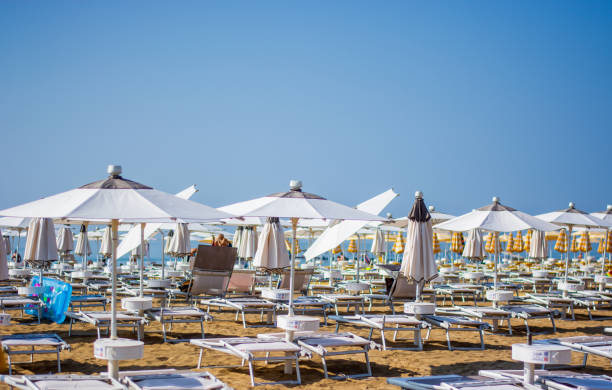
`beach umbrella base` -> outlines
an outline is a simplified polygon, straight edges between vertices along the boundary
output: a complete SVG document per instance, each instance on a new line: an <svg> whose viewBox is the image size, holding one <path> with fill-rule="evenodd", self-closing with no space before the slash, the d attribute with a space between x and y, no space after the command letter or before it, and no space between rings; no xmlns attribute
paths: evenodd
<svg viewBox="0 0 612 390"><path fill-rule="evenodd" d="M108 360L108 375L112 378L118 378L118 362L124 360L135 360L143 358L144 354L144 342L135 340L118 338L114 339L106 338L95 340L94 345L94 356L99 359Z"/></svg>
<svg viewBox="0 0 612 390"><path fill-rule="evenodd" d="M529 344L512 344L512 360L524 362L524 372L523 383L533 385L534 383L535 365L566 365L571 363L571 350L567 347L556 345L549 345L539 344L535 345Z"/></svg>
<svg viewBox="0 0 612 390"><path fill-rule="evenodd" d="M404 305L404 313L409 315L413 315L420 320L422 315L431 315L435 314L435 308L436 308L435 304L430 303L418 302L405 302Z"/></svg>
<svg viewBox="0 0 612 390"><path fill-rule="evenodd" d="M297 315L298 316L282 315L278 315L277 318L277 327L286 331L292 332L316 331L319 329L320 319L317 317Z"/></svg>
<svg viewBox="0 0 612 390"><path fill-rule="evenodd" d="M572 292L581 291L585 289L584 285L568 282L559 282L557 286L559 290L563 291Z"/></svg>
<svg viewBox="0 0 612 390"><path fill-rule="evenodd" d="M127 298L123 298L121 302L122 308L129 311L138 311L138 312L150 309L153 307L153 302L152 298L148 297L131 297Z"/></svg>

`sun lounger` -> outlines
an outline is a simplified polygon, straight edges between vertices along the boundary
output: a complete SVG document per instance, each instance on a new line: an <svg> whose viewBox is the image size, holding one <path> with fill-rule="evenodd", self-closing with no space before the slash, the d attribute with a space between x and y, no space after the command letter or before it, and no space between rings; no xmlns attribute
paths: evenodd
<svg viewBox="0 0 612 390"><path fill-rule="evenodd" d="M334 306L329 302L319 297L306 296L302 296L294 299L293 303L294 307L294 311L296 314L311 315L319 315L323 316L324 320L324 325L327 325L328 310ZM284 310L288 310L288 302L281 302L277 305Z"/></svg>
<svg viewBox="0 0 612 390"><path fill-rule="evenodd" d="M106 310L106 306L108 299L101 295L73 295L70 302L69 307L69 311L75 311L75 309L82 310L83 308L87 308L96 307L100 306L102 310Z"/></svg>
<svg viewBox="0 0 612 390"><path fill-rule="evenodd" d="M515 390L524 390L526 387L518 381L513 379L493 379L481 376L464 376L463 375L445 375L422 377L392 378L387 378L387 383L398 386L403 389L418 390ZM536 386L530 386L529 389L534 389Z"/></svg>
<svg viewBox="0 0 612 390"><path fill-rule="evenodd" d="M27 297L9 296L7 297L0 297L0 309L4 312L11 310L17 310L21 311L22 318L25 309L37 309L37 320L40 325L41 313L41 302L40 300Z"/></svg>
<svg viewBox="0 0 612 390"><path fill-rule="evenodd" d="M309 287L314 271L314 269L305 269L303 270L294 270L294 290L295 292L303 295L307 295ZM284 271L278 283L277 288L280 289L284 289L288 290L290 287L290 271Z"/></svg>
<svg viewBox="0 0 612 390"><path fill-rule="evenodd" d="M443 300L442 304L444 305L447 298L450 298L452 306L455 306L455 298L460 297L463 303L465 301L465 297L468 296L472 299L474 306L477 306L478 296L480 293L478 286L468 285L445 285L443 286L437 286L435 289L436 299L441 296Z"/></svg>
<svg viewBox="0 0 612 390"><path fill-rule="evenodd" d="M378 348L377 344L351 333L310 332L296 332L294 341L309 353L319 355L322 361L324 372L324 377L334 379L343 378L349 378L368 377L372 375L368 352L371 348ZM330 377L328 373L327 360L331 356L357 354L363 353L365 357L366 373L339 375ZM269 340L283 340L285 337L285 333L273 333L271 334L259 334L258 338Z"/></svg>
<svg viewBox="0 0 612 390"><path fill-rule="evenodd" d="M121 382L126 385L129 390L157 390L180 389L205 390L230 390L232 389L209 372L177 371L173 370L169 372L141 371L127 372L121 373Z"/></svg>
<svg viewBox="0 0 612 390"><path fill-rule="evenodd" d="M25 390L75 390L79 389L104 390L125 390L128 388L115 380L104 376L96 375L79 375L70 374L66 375L34 375L10 376L2 377L0 381L12 387Z"/></svg>
<svg viewBox="0 0 612 390"><path fill-rule="evenodd" d="M197 368L201 368L203 353L205 349L229 354L240 358L244 365L244 361L248 362L250 378L252 386L267 384L301 384L301 380L298 360L302 348L296 344L287 341L279 340L269 340L245 337L238 337L234 338L192 339L190 343L200 348L199 358ZM296 368L296 381L283 381L268 383L255 383L253 363L257 361L282 361L289 362L294 361ZM259 355L264 353L264 357Z"/></svg>
<svg viewBox="0 0 612 390"><path fill-rule="evenodd" d="M589 290L585 290L569 294L574 301L576 306L586 308L590 320L608 320L612 318L608 317L593 317L591 312L600 309L612 309L612 296L598 291Z"/></svg>
<svg viewBox="0 0 612 390"><path fill-rule="evenodd" d="M146 317L161 323L164 342L167 342L167 335L166 324L170 324L170 332L172 329L172 325L176 323L199 323L201 328L201 337L205 338L204 329L204 321L212 320L212 316L208 313L198 308L192 307L177 307L165 308L156 308L148 310L145 313ZM174 341L188 341L185 339L175 339Z"/></svg>
<svg viewBox="0 0 612 390"><path fill-rule="evenodd" d="M522 304L518 305L510 305L502 306L501 309L512 313L512 318L523 319L525 324L527 333L531 333L530 330L528 321L535 319L549 318L551 322L552 326L552 333L556 333L556 326L554 320L554 316L557 312L535 304Z"/></svg>
<svg viewBox="0 0 612 390"><path fill-rule="evenodd" d="M88 323L94 325L97 330L97 338L100 338L100 328L107 328L107 334L110 327L112 317L111 312L103 311L83 311L73 312L69 311L65 313L66 317L70 319L69 331L68 335L71 336L73 323L77 321ZM143 317L138 316L130 312L124 311L117 312L117 326L132 328L140 340L140 336L138 330L139 326L147 323L147 320Z"/></svg>
<svg viewBox="0 0 612 390"><path fill-rule="evenodd" d="M346 306L347 312L352 306L356 314L359 308L361 313L364 313L364 297L359 295L343 294L323 294L319 296L325 301L331 303L334 307L336 315L339 315L339 306Z"/></svg>
<svg viewBox="0 0 612 390"><path fill-rule="evenodd" d="M52 333L38 333L36 334L19 334L0 336L0 342L4 351L6 352L8 358L9 374L12 374L12 364L17 363L19 364L24 362L12 362L12 355L30 355L30 363L33 363L33 354L56 354L57 358L58 372L61 372L60 351L70 349L70 345L68 344L56 334Z"/></svg>
<svg viewBox="0 0 612 390"><path fill-rule="evenodd" d="M583 361L583 366L586 366L588 356L591 354L598 356L604 357L612 361L612 336L575 336L573 337L537 340L537 343L559 344L568 347L577 352L580 352L584 354Z"/></svg>
<svg viewBox="0 0 612 390"><path fill-rule="evenodd" d="M374 330L380 331L382 348L384 350L423 350L421 333L421 329L430 328L431 325L424 321L420 321L413 316L403 315L354 315L352 316L330 316L329 318L336 321L336 332L338 332L341 325L347 325L362 328L366 328L370 330L368 339L371 340ZM393 331L393 342L397 341L397 332L411 331L414 332L414 340L415 347L410 348L388 347L386 342L385 331Z"/></svg>
<svg viewBox="0 0 612 390"><path fill-rule="evenodd" d="M548 389L565 390L612 390L612 377L605 375L596 375L583 373L579 373L571 371L563 371L557 370L553 371L545 370L535 370L534 377L536 384ZM479 375L497 379L511 379L522 380L524 375L523 370L480 370Z"/></svg>
<svg viewBox="0 0 612 390"><path fill-rule="evenodd" d="M414 301L416 294L416 284L404 276L398 273L393 280L391 285L385 293L362 294L365 300L368 304L368 310L371 311L374 302L379 300L383 304L388 305L391 309L392 314L395 314L394 304L409 301Z"/></svg>
<svg viewBox="0 0 612 390"><path fill-rule="evenodd" d="M574 305L575 302L573 298L569 297L564 297L560 294L540 294L528 293L525 300L526 302L538 304L543 306L549 309L560 309L561 311L562 318L565 318L568 312L571 316L571 320L575 320Z"/></svg>
<svg viewBox="0 0 612 390"><path fill-rule="evenodd" d="M445 330L448 347L450 351L455 350L485 350L484 337L484 330L491 328L487 323L475 320L465 316L451 315L424 315L423 319L433 326L440 328ZM450 332L454 331L459 331L478 332L480 339L480 347L453 347L451 343ZM426 339L428 339L431 329L428 329Z"/></svg>
<svg viewBox="0 0 612 390"><path fill-rule="evenodd" d="M209 312L210 307L225 308L237 311L236 312L236 320L238 320L238 316L241 315L243 326L244 328L251 327L269 327L274 325L273 322L276 314L277 304L261 298L252 297L238 298L219 298L207 299L200 301L201 305L206 306ZM260 324L247 324L245 315L250 313L256 313L260 314ZM264 323L264 314L266 314L266 320Z"/></svg>
<svg viewBox="0 0 612 390"><path fill-rule="evenodd" d="M506 321L508 329L508 334L512 336L512 328L511 323L512 313L501 309L488 306L455 306L450 308L440 308L436 309L436 313L442 314L459 315L465 316L476 319L486 321L491 321L491 331L495 332L498 330L500 322Z"/></svg>

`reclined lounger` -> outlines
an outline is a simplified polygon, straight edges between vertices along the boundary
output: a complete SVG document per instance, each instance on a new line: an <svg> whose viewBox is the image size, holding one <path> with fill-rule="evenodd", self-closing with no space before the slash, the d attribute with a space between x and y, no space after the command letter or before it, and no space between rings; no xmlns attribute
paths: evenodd
<svg viewBox="0 0 612 390"><path fill-rule="evenodd" d="M95 326L97 330L97 338L100 338L100 328L106 328L108 334L112 318L111 312L103 311L82 311L76 312L66 311L66 317L70 319L69 331L68 335L71 336L73 323L76 321L86 322ZM117 327L131 327L134 332L138 334L138 338L140 341L140 336L138 330L139 325L143 325L147 323L147 320L143 317L138 316L126 311L117 312Z"/></svg>
<svg viewBox="0 0 612 390"><path fill-rule="evenodd" d="M201 368L201 366L204 349L212 350L236 356L242 360L242 366L246 360L249 366L249 372L252 386L267 384L301 384L301 380L298 361L300 352L302 351L301 347L293 343L280 340L268 340L245 337L238 337L234 338L191 339L190 343L200 348L200 351L197 368ZM296 368L296 381L283 381L267 383L256 383L254 377L253 361L294 361ZM278 353L278 356L270 356L271 353ZM266 356L255 356L262 353ZM205 367L215 367L212 364Z"/></svg>
<svg viewBox="0 0 612 390"><path fill-rule="evenodd" d="M555 294L551 293L547 294L541 294L527 293L526 296L525 302L533 303L541 305L549 309L560 309L562 319L566 319L566 314L569 313L572 320L575 320L575 315L574 311L575 301L572 297L564 297L560 294Z"/></svg>
<svg viewBox="0 0 612 390"><path fill-rule="evenodd" d="M379 330L381 334L381 342L383 350L423 350L421 331L423 329L432 327L429 323L419 320L412 316L404 315L355 315L353 316L330 316L329 318L336 321L336 332L338 332L341 324L363 328L367 328L370 330L368 339L371 340L374 330ZM415 347L409 348L387 347L386 342L385 331L393 331L393 342L397 342L397 333L401 331L414 331L414 341Z"/></svg>
<svg viewBox="0 0 612 390"><path fill-rule="evenodd" d="M372 375L368 352L371 348L378 348L377 344L351 333L311 332L296 332L294 341L300 346L309 354L316 354L321 357L325 378L339 379L368 377ZM362 352L365 356L366 372L362 373L333 376L329 377L326 358L332 356L355 354L361 354ZM266 340L282 340L286 337L285 333L271 333L269 334L260 334L256 337ZM337 350L340 348L350 348L347 350Z"/></svg>
<svg viewBox="0 0 612 390"><path fill-rule="evenodd" d="M59 390L80 389L84 390L88 389L97 390L125 390L128 388L112 378L96 375L77 375L71 374L69 375L37 375L9 376L3 377L2 381L12 387L25 390Z"/></svg>
<svg viewBox="0 0 612 390"><path fill-rule="evenodd" d="M246 297L244 298L216 298L203 300L199 303L207 307L207 311L210 311L210 307L225 308L231 309L236 311L236 315L235 320L237 321L240 314L244 328L251 327L270 327L275 326L273 322L276 314L277 304L261 298L251 297ZM258 325L249 325L248 326L244 315L249 313L259 313L261 323ZM264 321L264 313L268 315L265 323Z"/></svg>
<svg viewBox="0 0 612 390"><path fill-rule="evenodd" d="M586 366L588 356L591 354L607 358L612 361L612 336L576 336L572 337L537 340L537 343L558 344L571 348L574 351L584 353L583 362L583 366Z"/></svg>
<svg viewBox="0 0 612 390"><path fill-rule="evenodd" d="M484 330L489 329L490 325L484 322L471 319L465 316L443 315L424 315L423 319L434 326L444 329L446 333L447 344L450 351L455 350L485 350L484 337ZM453 347L450 338L450 331L465 331L478 332L480 339L480 347ZM432 329L428 329L426 338L427 340Z"/></svg>
<svg viewBox="0 0 612 390"><path fill-rule="evenodd" d="M209 372L177 371L173 370L168 372L163 372L137 371L121 373L121 382L126 385L128 390L156 390L179 389L202 390L230 390L232 389Z"/></svg>
<svg viewBox="0 0 612 390"><path fill-rule="evenodd" d="M19 334L0 336L0 342L3 349L7 354L9 370L9 375L12 375L12 364L15 364L12 360L12 355L30 355L30 363L33 363L33 354L56 354L57 358L58 372L61 372L60 352L63 350L70 350L70 345L68 344L56 334L52 333L38 333L34 334ZM43 348L37 350L37 347ZM26 350L21 348L29 348ZM17 363L24 363L22 362L14 362Z"/></svg>
<svg viewBox="0 0 612 390"><path fill-rule="evenodd" d="M512 328L511 323L512 313L507 311L489 306L456 306L449 308L440 308L435 310L441 314L460 315L481 320L492 320L491 328L492 332L496 332L500 322L506 321L508 329L508 334L512 336Z"/></svg>
<svg viewBox="0 0 612 390"><path fill-rule="evenodd" d="M450 374L452 375L445 375L421 377L388 378L387 383L398 386L403 389L418 390L474 390L478 389L487 390L523 390L527 388L518 381L513 379L495 379L479 376L464 376Z"/></svg>
<svg viewBox="0 0 612 390"><path fill-rule="evenodd" d="M530 332L528 321L534 319L549 318L551 322L552 326L552 333L556 333L556 327L555 323L554 318L556 311L540 306L541 305L530 304L526 305L525 304L521 305L510 305L502 306L501 309L512 313L512 318L523 319L525 324L527 333L531 333Z"/></svg>
<svg viewBox="0 0 612 390"><path fill-rule="evenodd" d="M204 321L212 320L212 316L208 313L200 309L193 307L174 307L170 308L156 308L148 310L145 313L146 317L161 323L164 342L167 342L167 337L166 324L170 324L170 331L172 331L172 325L175 323L199 323L201 328L201 337L205 338L204 327ZM174 342L183 341L188 341L188 339L175 339Z"/></svg>

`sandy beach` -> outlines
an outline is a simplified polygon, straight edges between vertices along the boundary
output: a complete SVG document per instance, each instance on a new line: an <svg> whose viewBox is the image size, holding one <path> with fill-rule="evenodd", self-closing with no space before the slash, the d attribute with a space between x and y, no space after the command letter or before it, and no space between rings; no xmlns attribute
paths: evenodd
<svg viewBox="0 0 612 390"><path fill-rule="evenodd" d="M520 369L522 364L511 360L511 344L526 342L526 334L522 321L513 320L514 336L486 334L485 338L486 346L485 351L448 351L444 331L433 330L422 351L383 351L375 350L370 352L373 374L372 378L340 380L324 379L320 358L300 359L302 385L290 387L297 389L368 389L397 388L386 383L386 377L455 374L473 375L482 369ZM62 372L67 373L95 374L106 370L106 362L93 357L93 343L96 339L94 327L87 324L75 323L72 336L68 337L68 324L44 323L40 325L30 323L30 318L26 315L25 319L13 318L13 325L0 329L0 334L47 332L57 333L71 345L71 350L62 352ZM145 357L140 360L123 362L119 370L165 369L170 368L195 370L199 350L188 343L163 343L160 324L153 322L145 328ZM612 324L609 320L589 320L585 310L578 309L575 321L557 319L557 334L536 335L533 339L602 334L603 328ZM205 325L206 337L254 336L258 334L277 331L273 328L243 328L241 324L233 320L233 314L228 312L212 312L214 320ZM248 367L235 368L210 368L206 369L237 390L250 387ZM56 362L53 355L37 355L33 364L15 364L13 374L42 374L56 372ZM333 374L364 371L363 356L352 355L329 359L329 369ZM256 368L256 381L272 381L291 378L282 374L283 368L281 364L269 364L257 363ZM237 358L214 352L205 352L203 365L231 365L240 363ZM597 357L589 357L588 366L583 372L609 374L611 369L609 360ZM199 326L195 324L179 324L174 327L172 337L179 338L199 338ZM469 332L456 332L451 336L457 347L478 341L477 336ZM533 320L532 331L538 332L550 329L550 320ZM367 338L366 330L343 327L341 331L351 331ZM129 330L120 330L120 337L135 337ZM573 364L580 364L582 355L573 353ZM612 316L612 311L597 311L596 316ZM320 330L333 331L335 327L331 320L329 325ZM282 384L257 388L283 388Z"/></svg>

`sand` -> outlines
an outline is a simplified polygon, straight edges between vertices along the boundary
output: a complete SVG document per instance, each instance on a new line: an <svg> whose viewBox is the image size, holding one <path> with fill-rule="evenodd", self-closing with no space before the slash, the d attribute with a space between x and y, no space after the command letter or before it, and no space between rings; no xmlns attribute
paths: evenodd
<svg viewBox="0 0 612 390"><path fill-rule="evenodd" d="M296 389L372 389L397 388L386 383L386 377L436 375L453 373L471 375L482 369L520 369L522 364L511 360L511 344L526 342L526 333L522 321L513 320L514 336L485 334L486 347L485 351L448 351L444 331L434 330L422 351L370 351L373 374L372 378L340 380L324 379L320 358L314 356L312 360L300 360L302 386L290 386ZM0 329L1 334L45 332L53 332L58 334L71 345L72 349L61 353L63 373L95 374L106 370L106 362L93 357L93 343L96 339L95 330L90 324L74 324L72 337L68 337L68 324L44 323L40 325L30 323L31 317L27 316L23 319L13 318L13 325ZM156 369L170 368L195 370L199 350L188 343L163 343L160 323L153 322L146 327L145 346L145 357L140 360L122 362L120 370ZM583 335L601 335L604 327L612 325L612 320L590 321L585 310L576 310L576 321L557 319L558 332L554 335L536 335L534 339ZM233 320L234 315L228 312L220 313L213 312L214 320L205 325L206 337L254 336L260 333L278 331L273 328L243 328L241 324ZM247 366L236 368L210 368L206 369L237 390L251 386ZM57 371L54 355L38 355L33 363L13 365L13 374L45 374ZM361 372L365 370L363 355L348 355L329 359L329 368L332 373ZM256 381L269 381L294 378L284 375L281 363L265 365L262 361L256 365ZM610 374L612 370L609 359L591 356L585 372ZM203 365L227 365L240 363L237 358L214 352L206 352ZM172 338L199 338L199 324L179 324L174 327ZM468 346L479 341L477 334L469 332L456 332L451 335L457 346ZM532 331L542 331L550 328L550 321L546 320L533 321ZM343 327L342 331L349 331L367 337L366 330ZM120 330L120 337L135 337L129 330ZM597 311L596 316L612 316L612 311ZM574 364L580 364L582 355L573 353ZM282 385L257 387L282 389ZM330 325L320 330L333 331L334 325Z"/></svg>

